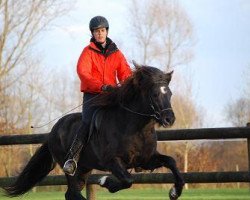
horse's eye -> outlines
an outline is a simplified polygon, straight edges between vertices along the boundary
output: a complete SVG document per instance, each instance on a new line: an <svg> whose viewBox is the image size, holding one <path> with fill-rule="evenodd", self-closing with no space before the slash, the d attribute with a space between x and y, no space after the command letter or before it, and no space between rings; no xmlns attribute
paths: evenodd
<svg viewBox="0 0 250 200"><path fill-rule="evenodd" d="M161 86L160 89L160 90L162 94L166 94L167 92L167 88L165 86Z"/></svg>

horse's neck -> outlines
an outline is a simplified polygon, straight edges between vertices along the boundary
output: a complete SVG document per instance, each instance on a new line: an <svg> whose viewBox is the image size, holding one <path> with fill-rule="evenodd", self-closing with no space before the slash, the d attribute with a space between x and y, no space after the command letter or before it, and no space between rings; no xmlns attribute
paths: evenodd
<svg viewBox="0 0 250 200"><path fill-rule="evenodd" d="M138 97L136 97L130 101L129 102L128 107L135 112L139 113L148 114L153 114L151 109L150 104L147 100L137 96Z"/></svg>
<svg viewBox="0 0 250 200"><path fill-rule="evenodd" d="M146 113L146 115L150 115L153 114L150 106L149 103L142 100L138 100L138 99L135 101L131 101L127 107L127 109L128 107L131 111L129 116L131 116L133 117L127 120L131 121L134 127L135 130L136 128L136 131L139 131L147 127L147 128L151 128L154 127L154 120L149 116L144 116Z"/></svg>

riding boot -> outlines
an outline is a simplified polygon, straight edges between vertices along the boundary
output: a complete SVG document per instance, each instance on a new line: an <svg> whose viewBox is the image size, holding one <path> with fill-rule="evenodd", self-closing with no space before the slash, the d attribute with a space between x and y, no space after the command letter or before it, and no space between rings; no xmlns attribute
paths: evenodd
<svg viewBox="0 0 250 200"><path fill-rule="evenodd" d="M74 176L75 173L77 168L77 164L79 160L81 149L82 151L83 146L83 142L76 136L74 140L66 157L67 157L67 159L65 163L64 162L63 170L65 173L71 176Z"/></svg>

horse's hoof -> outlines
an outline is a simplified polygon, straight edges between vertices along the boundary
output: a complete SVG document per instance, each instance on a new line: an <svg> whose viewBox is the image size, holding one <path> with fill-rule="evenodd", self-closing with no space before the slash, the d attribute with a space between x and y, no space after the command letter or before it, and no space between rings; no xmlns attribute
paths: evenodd
<svg viewBox="0 0 250 200"><path fill-rule="evenodd" d="M98 181L101 186L103 186L105 184L106 180L108 177L109 176L104 176L100 178L99 181Z"/></svg>
<svg viewBox="0 0 250 200"><path fill-rule="evenodd" d="M178 195L175 187L172 187L169 192L169 196L170 200L177 200L179 196Z"/></svg>

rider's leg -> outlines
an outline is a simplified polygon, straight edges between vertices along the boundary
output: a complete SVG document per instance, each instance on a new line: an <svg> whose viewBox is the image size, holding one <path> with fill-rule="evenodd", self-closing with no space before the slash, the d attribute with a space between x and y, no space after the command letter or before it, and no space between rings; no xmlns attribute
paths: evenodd
<svg viewBox="0 0 250 200"><path fill-rule="evenodd" d="M80 156L81 151L86 141L83 141L83 135L87 135L88 134L84 131L88 129L86 124L84 123L83 122L78 130L76 135L66 156L66 162L64 163L63 170L66 174L73 176L74 175L77 168L77 164Z"/></svg>
<svg viewBox="0 0 250 200"><path fill-rule="evenodd" d="M67 155L66 158L67 159L63 167L63 171L67 174L72 176L74 175L77 168L77 164L80 156L81 151L86 143L88 138L89 130L89 126L91 122L92 117L95 110L95 108L90 106L90 100L97 95L85 93L83 98L83 102L85 102L83 106L82 115L82 123L78 130L73 142Z"/></svg>

